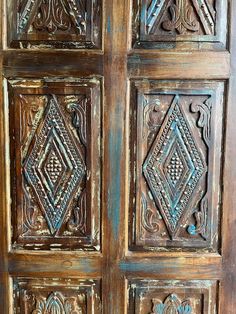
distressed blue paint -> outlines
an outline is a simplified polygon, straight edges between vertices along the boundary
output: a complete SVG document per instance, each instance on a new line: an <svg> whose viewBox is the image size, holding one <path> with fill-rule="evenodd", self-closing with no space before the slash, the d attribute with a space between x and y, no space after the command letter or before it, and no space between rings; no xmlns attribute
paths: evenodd
<svg viewBox="0 0 236 314"><path fill-rule="evenodd" d="M108 193L108 215L110 222L112 226L113 233L115 238L118 239L118 235L120 220L120 211L119 213L120 205L120 192L121 180L120 169L121 159L122 137L122 131L123 130L119 129L115 131L117 132L111 131L109 135L109 147L110 169L111 173L110 174L110 187Z"/></svg>
<svg viewBox="0 0 236 314"><path fill-rule="evenodd" d="M162 314L164 313L165 305L163 304L160 304L156 305L154 309L155 313Z"/></svg>
<svg viewBox="0 0 236 314"><path fill-rule="evenodd" d="M187 231L190 235L196 235L196 226L192 224L188 226Z"/></svg>
<svg viewBox="0 0 236 314"><path fill-rule="evenodd" d="M169 267L178 267L178 263L175 262L174 266L173 264L174 263L170 261L169 264L166 260L164 264L157 263L159 264L152 264L133 262L132 263L126 262L120 262L119 267L121 271L128 272L149 272L147 273L154 272L160 272Z"/></svg>
<svg viewBox="0 0 236 314"><path fill-rule="evenodd" d="M191 314L192 312L192 307L189 305L180 305L179 307L178 305L177 311L178 309L178 314Z"/></svg>
<svg viewBox="0 0 236 314"><path fill-rule="evenodd" d="M111 33L111 20L110 16L108 16L107 23L107 32L110 33Z"/></svg>
<svg viewBox="0 0 236 314"><path fill-rule="evenodd" d="M152 1L147 11L147 25L149 29L150 30L151 30L155 23L162 9L165 2L165 0L160 0L162 1L156 0L152 0Z"/></svg>
<svg viewBox="0 0 236 314"><path fill-rule="evenodd" d="M141 22L141 23L145 24L146 22L146 8L144 5L141 10L140 18Z"/></svg>
<svg viewBox="0 0 236 314"><path fill-rule="evenodd" d="M192 312L192 308L189 304L183 305L179 305L176 309L176 307L175 303L165 304L161 303L156 305L155 305L153 310L155 314L163 314L167 312L171 312L172 314L172 311L176 313L177 310L178 314L191 314ZM177 301L177 298L174 296L173 295L172 301L175 302Z"/></svg>

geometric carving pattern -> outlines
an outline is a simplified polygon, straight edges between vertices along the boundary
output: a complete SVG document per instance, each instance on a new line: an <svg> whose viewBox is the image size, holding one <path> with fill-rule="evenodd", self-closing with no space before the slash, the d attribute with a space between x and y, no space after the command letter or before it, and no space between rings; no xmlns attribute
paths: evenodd
<svg viewBox="0 0 236 314"><path fill-rule="evenodd" d="M81 154L74 141L73 134L67 126L60 111L56 96L49 97L44 118L35 133L35 143L30 148L24 164L24 173L29 184L33 190L37 198L52 234L56 232L61 226L70 202L75 191L78 187L85 173L85 166Z"/></svg>
<svg viewBox="0 0 236 314"><path fill-rule="evenodd" d="M28 48L40 45L41 48L55 47L56 48L99 48L101 39L100 33L101 23L101 4L100 0L91 1L81 0L9 0L8 8L9 12L13 18L8 21L9 43L11 47L22 48Z"/></svg>
<svg viewBox="0 0 236 314"><path fill-rule="evenodd" d="M193 42L203 42L207 47L211 41L211 47L222 47L225 43L225 38L221 33L220 29L225 28L226 10L226 0L224 4L219 0L203 0L199 1L195 0L140 0L142 1L133 0L133 44L137 47L154 48L169 47L174 48L179 45L178 42L184 42L193 48L197 49L197 45ZM171 42L174 42L172 46Z"/></svg>
<svg viewBox="0 0 236 314"><path fill-rule="evenodd" d="M150 81L151 85L137 81L133 83L133 91L131 95L130 132L130 217L135 229L130 228L130 248L147 250L155 248L155 250L173 249L177 247L182 249L199 248L206 248L210 250L217 250L217 227L220 193L221 133L216 138L215 133L222 126L222 120L216 117L222 117L222 98L224 87L223 83L207 82L203 90L201 82L192 83L178 82L166 82Z"/></svg>
<svg viewBox="0 0 236 314"><path fill-rule="evenodd" d="M100 282L96 280L92 280L62 279L58 279L52 278L51 280L46 278L39 279L35 278L30 279L28 278L13 278L14 287L14 313L18 314L22 313L29 314L27 313L38 314L83 314L92 312L95 313L101 313L100 290Z"/></svg>
<svg viewBox="0 0 236 314"><path fill-rule="evenodd" d="M148 156L143 166L144 174L152 192L154 198L166 223L168 229L171 235L175 235L180 227L180 223L182 219L191 208L189 208L189 201L193 193L196 191L199 181L206 170L206 166L204 160L193 136L187 121L179 105L179 95L175 97L160 130L152 146Z"/></svg>
<svg viewBox="0 0 236 314"><path fill-rule="evenodd" d="M176 280L172 281L166 280L148 280L133 280L129 282L129 296L128 313L131 314L135 313L142 314L197 314L214 313L216 306L217 298L216 300L217 286L217 282L204 280L192 281L184 281Z"/></svg>
<svg viewBox="0 0 236 314"><path fill-rule="evenodd" d="M53 88L45 85L45 80L35 80L33 86L29 88L23 84L19 87L17 81L9 83L10 101L15 105L10 107L11 117L10 121L11 151L11 157L15 166L11 169L12 181L12 211L13 243L14 247L29 249L47 249L56 248L71 249L99 250L100 200L100 102L99 98L100 84L99 80L78 80L74 82L54 82ZM13 179L17 176L17 180Z"/></svg>

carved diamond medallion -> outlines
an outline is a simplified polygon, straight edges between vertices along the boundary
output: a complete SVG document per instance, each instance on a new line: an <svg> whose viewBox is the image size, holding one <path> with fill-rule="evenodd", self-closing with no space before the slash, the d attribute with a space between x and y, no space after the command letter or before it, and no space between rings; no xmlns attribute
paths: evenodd
<svg viewBox="0 0 236 314"><path fill-rule="evenodd" d="M190 127L179 104L179 96L177 95L174 99L161 128L145 161L143 167L144 175L153 195L154 199L158 206L171 236L174 236L179 230L182 219L188 212L192 210L189 206L191 196L198 186L200 179L207 170L205 162L201 152L190 129Z"/></svg>
<svg viewBox="0 0 236 314"><path fill-rule="evenodd" d="M51 232L53 234L59 229L63 221L75 191L79 189L79 185L85 174L85 165L79 149L74 140L73 134L67 126L64 120L55 96L50 96L45 113L45 117L37 128L34 141L30 146L28 154L24 163L24 173L27 180L38 200Z"/></svg>

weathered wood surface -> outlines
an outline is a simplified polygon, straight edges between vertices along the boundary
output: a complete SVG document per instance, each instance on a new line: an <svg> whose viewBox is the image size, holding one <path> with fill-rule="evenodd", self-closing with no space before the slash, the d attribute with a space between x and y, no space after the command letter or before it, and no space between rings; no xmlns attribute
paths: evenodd
<svg viewBox="0 0 236 314"><path fill-rule="evenodd" d="M236 164L235 159L235 99L236 6L233 0L169 0L76 0L9 0L4 4L1 0L1 67L2 79L0 119L1 146L0 155L0 284L1 314L51 313L158 314L166 313L191 314L235 313L236 294L235 199L234 192Z"/></svg>

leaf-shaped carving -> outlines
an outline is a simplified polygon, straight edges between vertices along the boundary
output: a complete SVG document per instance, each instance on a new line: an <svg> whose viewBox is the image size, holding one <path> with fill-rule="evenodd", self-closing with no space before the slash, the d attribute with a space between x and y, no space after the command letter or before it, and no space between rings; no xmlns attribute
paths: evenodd
<svg viewBox="0 0 236 314"><path fill-rule="evenodd" d="M19 102L20 100L22 110L21 125L21 141L23 145L25 144L28 130L29 126L31 129L34 125L35 121L35 117L39 110L39 106L38 105L29 103L26 98L22 95L19 96Z"/></svg>
<svg viewBox="0 0 236 314"><path fill-rule="evenodd" d="M76 129L80 140L85 147L86 147L87 142L86 135L86 107L87 99L85 98L81 99L78 104L73 103L68 105L68 109L72 114L72 123L73 125Z"/></svg>
<svg viewBox="0 0 236 314"><path fill-rule="evenodd" d="M142 225L144 229L151 233L155 233L158 232L159 228L159 223L158 214L157 210L154 210L152 209L148 206L146 198L144 194L142 193L141 199L141 203L142 211L141 209L142 221Z"/></svg>
<svg viewBox="0 0 236 314"><path fill-rule="evenodd" d="M38 215L37 211L29 196L29 194L26 190L24 184L23 186L24 193L23 198L23 222L24 220L23 229L24 227L23 233L26 233L29 229L32 230L39 230L42 228L43 224L43 217L40 215Z"/></svg>
<svg viewBox="0 0 236 314"><path fill-rule="evenodd" d="M208 200L206 196L201 200L200 209L200 210L194 212L194 216L196 221L196 225L191 224L191 225L188 226L187 230L189 234L193 235L200 234L205 240L207 237L207 218L208 204Z"/></svg>
<svg viewBox="0 0 236 314"><path fill-rule="evenodd" d="M67 226L68 230L72 232L77 231L81 231L84 235L86 231L86 194L85 189L81 194L78 199L77 204L73 210L72 214L72 218L68 221Z"/></svg>
<svg viewBox="0 0 236 314"><path fill-rule="evenodd" d="M203 130L203 138L207 146L209 147L210 141L211 131L210 127L211 117L211 112L212 104L209 97L205 102L201 103L192 103L191 106L191 110L194 114L195 113L199 112L199 118L197 122L198 127L202 128Z"/></svg>

